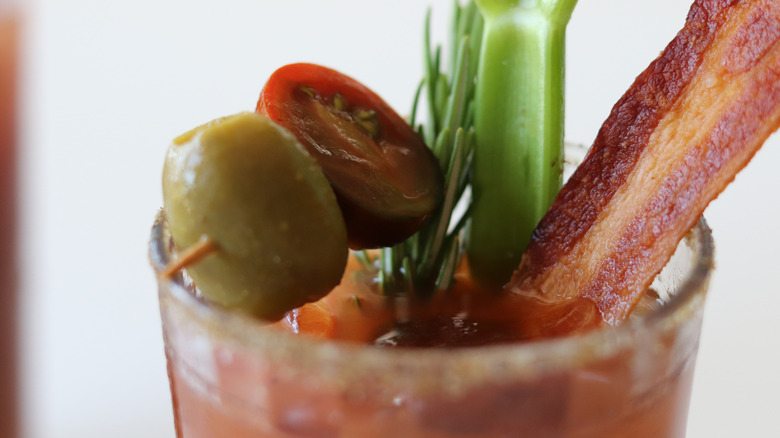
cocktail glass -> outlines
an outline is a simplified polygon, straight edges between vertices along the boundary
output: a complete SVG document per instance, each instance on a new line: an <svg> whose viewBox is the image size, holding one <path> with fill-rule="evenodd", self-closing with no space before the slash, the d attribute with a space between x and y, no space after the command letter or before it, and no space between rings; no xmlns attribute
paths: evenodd
<svg viewBox="0 0 780 438"><path fill-rule="evenodd" d="M639 311L620 326L595 330L581 335L524 343L460 349L400 349L375 347L346 342L323 341L268 328L263 322L207 304L196 296L183 275L159 280L160 307L177 436L181 438L229 437L277 438L394 437L414 438L475 437L670 438L684 436L705 298L713 263L713 241L703 218L680 244L674 256L653 284L648 309ZM171 258L171 241L161 214L153 228L150 251L153 267L159 273Z"/></svg>

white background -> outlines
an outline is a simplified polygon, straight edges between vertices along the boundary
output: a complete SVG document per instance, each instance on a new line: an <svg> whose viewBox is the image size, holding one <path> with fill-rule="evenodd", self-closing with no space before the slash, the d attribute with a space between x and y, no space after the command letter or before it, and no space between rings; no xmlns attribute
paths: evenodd
<svg viewBox="0 0 780 438"><path fill-rule="evenodd" d="M25 145L23 150L24 338L26 428L30 438L174 437L153 275L146 262L146 241L153 217L161 204L160 175L164 151L171 138L207 120L252 108L265 79L276 67L299 60L332 66L361 80L405 114L421 72L421 32L425 0L317 1L38 0L30 3L25 80ZM772 438L780 437L780 340L780 256L780 233L776 224L780 211L780 138L774 137L706 214L716 238L718 266L709 297L690 416L689 438L735 437ZM614 102L682 26L688 1L581 0L569 27L566 137L589 143ZM443 40L450 1L435 1L435 34Z"/></svg>

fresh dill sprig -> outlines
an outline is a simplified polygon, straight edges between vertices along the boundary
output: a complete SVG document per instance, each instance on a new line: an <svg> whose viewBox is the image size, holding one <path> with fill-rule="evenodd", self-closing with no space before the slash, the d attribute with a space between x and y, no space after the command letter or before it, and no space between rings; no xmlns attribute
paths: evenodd
<svg viewBox="0 0 780 438"><path fill-rule="evenodd" d="M417 233L405 241L392 247L381 250L377 264L383 293L390 295L407 295L419 299L429 298L440 290L447 290L452 285L453 275L462 251L460 235L470 213L467 190L475 140L473 127L475 86L483 24L482 16L472 0L464 5L455 0L449 46L449 68L443 68L442 47L431 45L431 11L426 16L424 37L425 43L425 56L424 77L417 89L409 122L415 128L438 159L445 177L444 199ZM427 118L419 125L417 119L423 99L427 107ZM363 263L370 263L370 259L363 254ZM456 206L460 216L455 217Z"/></svg>

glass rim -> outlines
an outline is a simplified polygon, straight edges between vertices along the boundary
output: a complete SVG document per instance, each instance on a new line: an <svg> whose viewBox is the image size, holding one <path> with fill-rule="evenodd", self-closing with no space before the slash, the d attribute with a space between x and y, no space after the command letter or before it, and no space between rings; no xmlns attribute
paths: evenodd
<svg viewBox="0 0 780 438"><path fill-rule="evenodd" d="M451 349L442 348L414 349L379 347L346 341L323 340L266 328L267 322L205 302L190 292L181 273L169 279L160 278L159 274L169 260L169 238L161 209L153 226L149 249L151 262L158 276L160 311L164 314L171 305L187 313L184 317L208 330L209 338L217 338L223 343L260 354L272 361L291 361L301 374L314 373L321 377L328 375L340 381L368 377L388 377L387 385L397 387L444 385L457 392L472 384L481 385L487 380L495 382L507 379L526 379L545 374L572 369L607 358L633 346L649 330L654 333L674 330L702 309L714 263L714 246L711 231L702 216L686 238L692 248L693 265L670 302L639 318L629 320L617 326L600 328L578 335L523 343Z"/></svg>

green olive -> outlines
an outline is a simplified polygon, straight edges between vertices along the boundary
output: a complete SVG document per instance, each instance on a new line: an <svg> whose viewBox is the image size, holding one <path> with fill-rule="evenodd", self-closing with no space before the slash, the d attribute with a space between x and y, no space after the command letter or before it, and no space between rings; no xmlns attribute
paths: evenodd
<svg viewBox="0 0 780 438"><path fill-rule="evenodd" d="M262 115L255 113L243 113L210 122L176 138L168 149L163 172L164 211L175 246L179 251L189 247L207 236L218 249L186 269L205 297L227 308L234 309L266 319L279 319L287 311L322 297L338 284L345 268L348 250L345 225L334 193L322 170L292 135Z"/></svg>

